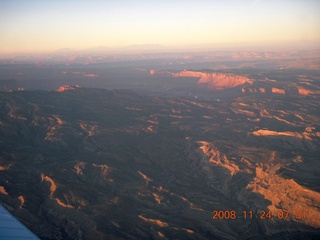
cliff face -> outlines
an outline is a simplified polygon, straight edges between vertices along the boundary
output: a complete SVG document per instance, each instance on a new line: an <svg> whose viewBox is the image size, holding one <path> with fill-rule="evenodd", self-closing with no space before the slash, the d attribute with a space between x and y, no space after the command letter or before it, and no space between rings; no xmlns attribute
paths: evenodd
<svg viewBox="0 0 320 240"><path fill-rule="evenodd" d="M197 71L190 71L186 70L174 73L166 70L150 70L149 73L151 75L159 75L167 77L178 78L194 78L197 84L200 88L214 90L221 90L233 88L241 85L241 90L238 92L246 95L251 94L274 95L291 95L289 96L298 95L305 96L316 95L320 94L320 89L318 85L311 79L307 79L302 77L295 81L288 81L287 79L283 79L281 75L277 76L279 80L265 78L261 77L261 74L256 76L251 74L249 77L226 73L212 73Z"/></svg>
<svg viewBox="0 0 320 240"><path fill-rule="evenodd" d="M210 73L191 71L181 71L183 72L175 73L170 74L174 77L189 77L200 78L198 82L198 83L201 87L206 88L217 90L221 90L231 88L248 83L252 84L253 82L252 80L246 77L229 74L215 73Z"/></svg>
<svg viewBox="0 0 320 240"><path fill-rule="evenodd" d="M288 83L288 86L279 88L277 87L269 87L271 86L265 87L257 87L253 85L248 86L244 86L242 89L242 93L258 93L263 94L290 95L302 95L306 96L311 95L315 95L320 94L320 91L318 90L311 90L300 87L293 84L290 85L292 85L291 87Z"/></svg>
<svg viewBox="0 0 320 240"><path fill-rule="evenodd" d="M239 167L235 164L229 161L226 156L220 153L220 151L215 148L214 145L209 143L210 142L203 141L199 141L198 143L200 146L200 148L205 156L209 159L208 162L226 169L229 171L231 176L235 175L236 173L240 171Z"/></svg>
<svg viewBox="0 0 320 240"><path fill-rule="evenodd" d="M64 86L60 86L56 91L58 92L62 92L68 90L74 90L74 88L68 85L62 85Z"/></svg>
<svg viewBox="0 0 320 240"><path fill-rule="evenodd" d="M256 168L256 175L252 182L247 187L254 192L259 193L272 203L267 207L271 212L273 216L287 220L289 215L295 221L303 223L316 228L320 228L319 213L319 209L312 202L320 202L320 193L305 188L301 186L292 179L285 179L273 172L276 169L280 167L276 165L277 166L273 166L273 171L270 169L266 171L259 167ZM288 217L284 214L288 214Z"/></svg>
<svg viewBox="0 0 320 240"><path fill-rule="evenodd" d="M180 78L184 77L197 78L199 79L197 83L201 88L204 88L214 90L221 90L231 88L242 85L246 83L252 84L253 80L243 76L234 75L234 74L213 73L209 73L197 71L189 71L185 70L177 73L173 73L168 71L162 70L150 70L150 75L167 75L171 76L175 78Z"/></svg>
<svg viewBox="0 0 320 240"><path fill-rule="evenodd" d="M262 129L252 132L252 135L260 137L262 136L281 137L289 137L297 139L302 139L312 141L318 139L320 136L320 132L316 131L314 127L307 127L305 131L301 133L297 132L286 131L282 131L282 132L265 129Z"/></svg>
<svg viewBox="0 0 320 240"><path fill-rule="evenodd" d="M298 88L298 91L300 95L309 95L316 94L320 94L320 93L319 89L318 91L314 91L303 88Z"/></svg>

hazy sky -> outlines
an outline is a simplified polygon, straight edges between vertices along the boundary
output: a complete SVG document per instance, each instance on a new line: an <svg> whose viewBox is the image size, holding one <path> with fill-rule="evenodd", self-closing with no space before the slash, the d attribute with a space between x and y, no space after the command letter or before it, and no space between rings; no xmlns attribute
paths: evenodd
<svg viewBox="0 0 320 240"><path fill-rule="evenodd" d="M122 47L134 44L157 44L168 46L208 45L213 46L248 44L279 43L309 41L320 41L320 0L223 0L217 1L209 0L82 0L0 0L0 54L8 53L52 51L62 48L82 49L100 46L113 47Z"/></svg>

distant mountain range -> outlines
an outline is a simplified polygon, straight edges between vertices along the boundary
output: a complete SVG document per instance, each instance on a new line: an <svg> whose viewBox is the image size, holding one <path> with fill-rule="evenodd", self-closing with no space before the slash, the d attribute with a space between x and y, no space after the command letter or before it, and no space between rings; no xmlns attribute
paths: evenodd
<svg viewBox="0 0 320 240"><path fill-rule="evenodd" d="M156 44L135 44L133 45L129 45L124 47L114 48L109 47L101 46L80 50L69 48L62 48L57 50L56 53L66 53L85 52L89 52L87 53L94 52L105 52L114 51L118 52L127 51L155 51L167 49L164 46Z"/></svg>

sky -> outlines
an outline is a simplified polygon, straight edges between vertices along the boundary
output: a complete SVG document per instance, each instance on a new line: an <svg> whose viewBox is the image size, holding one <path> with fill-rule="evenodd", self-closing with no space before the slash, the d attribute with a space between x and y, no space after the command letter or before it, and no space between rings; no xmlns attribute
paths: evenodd
<svg viewBox="0 0 320 240"><path fill-rule="evenodd" d="M49 52L64 48L80 50L102 46L112 48L120 48L130 45L154 44L179 48L195 46L249 46L253 44L284 44L298 42L320 42L320 0L206 0L68 0L0 0L0 54Z"/></svg>

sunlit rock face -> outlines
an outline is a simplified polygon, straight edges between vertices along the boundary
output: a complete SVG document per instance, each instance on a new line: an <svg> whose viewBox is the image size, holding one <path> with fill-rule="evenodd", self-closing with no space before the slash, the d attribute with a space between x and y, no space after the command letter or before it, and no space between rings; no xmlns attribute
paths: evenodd
<svg viewBox="0 0 320 240"><path fill-rule="evenodd" d="M175 78L188 77L199 79L197 83L200 87L213 90L221 90L231 88L248 83L249 84L250 84L254 81L244 76L239 76L231 74L215 73L209 73L197 71L189 71L185 70L177 73L172 73L167 71L157 70L150 70L150 75L155 75L157 74L170 75Z"/></svg>
<svg viewBox="0 0 320 240"><path fill-rule="evenodd" d="M253 94L262 96L265 95L271 96L272 95L282 95L293 96L297 95L306 96L320 95L320 86L317 84L318 80L314 79L306 79L305 75L292 81L291 79L280 79L282 77L279 73L279 79L276 79L261 78L261 74L257 76L248 74L236 74L217 72L195 71L187 70L176 72L172 72L165 70L155 70L153 69L148 72L152 76L161 76L166 78L170 77L174 79L181 79L182 82L188 78L195 79L195 84L200 88L213 91L213 92L233 89L233 92L245 95L249 95Z"/></svg>
<svg viewBox="0 0 320 240"><path fill-rule="evenodd" d="M316 94L320 94L320 91L316 91L310 90L303 88L298 88L298 91L300 95L309 95Z"/></svg>
<svg viewBox="0 0 320 240"><path fill-rule="evenodd" d="M302 88L293 84L292 85L291 87L290 85L286 88L288 89L281 87L283 88L271 87L270 86L264 87L257 87L253 85L254 86L246 86L242 87L242 93L253 94L273 94L290 95L294 95L296 94L304 96L312 95L316 95L320 94L320 91L318 90L310 90ZM277 82L272 85L276 86L277 84Z"/></svg>
<svg viewBox="0 0 320 240"><path fill-rule="evenodd" d="M320 193L315 191L310 190L298 184L292 179L286 179L274 173L277 169L270 170L272 169L265 170L257 166L256 171L256 176L253 180L247 187L253 191L262 195L272 203L267 207L272 213L273 215L282 217L283 211L281 210L285 209L284 214L289 213L294 216L294 220L298 220L303 222L307 225L312 226L316 228L320 228L320 221L319 217L320 212L317 205L312 204L320 201ZM308 211L308 217L304 216ZM280 168L279 164L276 168Z"/></svg>
<svg viewBox="0 0 320 240"><path fill-rule="evenodd" d="M0 202L42 239L280 239L284 236L289 239L318 239L320 223L319 218L320 193L319 182L320 130L319 95L292 95L273 93L270 98L261 88L271 91L271 87L255 86L249 85L258 91L254 93L242 94L240 86L238 96L218 99L207 95L205 99L190 97L151 97L124 90L89 89L76 87L71 91L17 91L0 93ZM213 219L213 210L221 211L232 210L237 212L237 219ZM271 211L272 219L261 219L256 215L243 219L243 211L258 213ZM284 211L290 212L289 218L279 219L278 214Z"/></svg>
<svg viewBox="0 0 320 240"><path fill-rule="evenodd" d="M58 92L62 92L68 90L74 90L74 88L68 85L62 85L64 86L60 86L56 91Z"/></svg>
<svg viewBox="0 0 320 240"><path fill-rule="evenodd" d="M246 77L242 76L238 76L230 74L214 73L195 72L193 71L184 71L177 73L173 73L172 76L177 77L189 77L200 78L198 82L199 85L204 88L219 90L236 87L237 86L242 85L246 83L250 83L250 85L253 81Z"/></svg>
<svg viewBox="0 0 320 240"><path fill-rule="evenodd" d="M281 89L273 87L272 89L272 93L285 94L285 90L283 89Z"/></svg>

